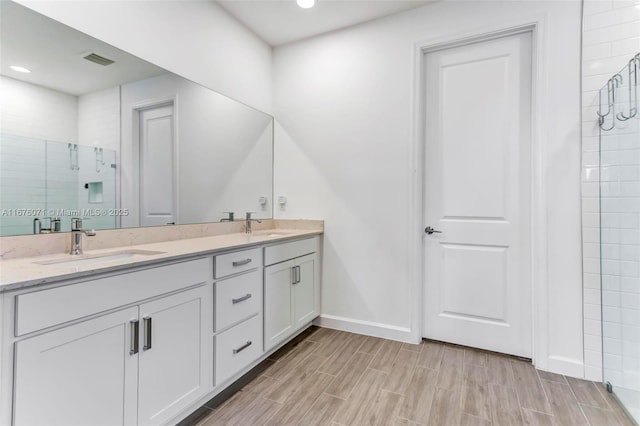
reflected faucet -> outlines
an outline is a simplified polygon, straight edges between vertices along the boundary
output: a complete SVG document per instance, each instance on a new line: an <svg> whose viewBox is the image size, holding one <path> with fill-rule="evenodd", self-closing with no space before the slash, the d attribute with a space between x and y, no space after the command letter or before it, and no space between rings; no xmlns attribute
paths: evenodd
<svg viewBox="0 0 640 426"><path fill-rule="evenodd" d="M88 236L95 236L96 234L94 230L82 230L82 219L78 218L71 218L71 248L70 255L81 255L83 251L82 250L82 235L84 234Z"/></svg>
<svg viewBox="0 0 640 426"><path fill-rule="evenodd" d="M263 222L260 220L251 218L251 215L254 213L252 212L246 212L246 221L245 230L246 234L251 234L252 230L252 222L254 221L259 223Z"/></svg>
<svg viewBox="0 0 640 426"><path fill-rule="evenodd" d="M222 212L228 215L228 217L224 218L221 219L220 222L226 222L224 221L233 222L234 220L234 212Z"/></svg>

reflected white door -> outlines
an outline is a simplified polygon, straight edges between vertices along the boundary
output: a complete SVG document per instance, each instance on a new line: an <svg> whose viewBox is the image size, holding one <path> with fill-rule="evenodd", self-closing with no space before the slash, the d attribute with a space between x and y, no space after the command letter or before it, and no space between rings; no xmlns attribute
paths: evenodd
<svg viewBox="0 0 640 426"><path fill-rule="evenodd" d="M425 164L424 225L442 233L424 234L425 276L423 335L428 338L531 358L530 205L531 32L431 52L425 54Z"/></svg>
<svg viewBox="0 0 640 426"><path fill-rule="evenodd" d="M155 226L176 223L176 193L174 149L174 129L173 108L172 104L140 111L140 226Z"/></svg>

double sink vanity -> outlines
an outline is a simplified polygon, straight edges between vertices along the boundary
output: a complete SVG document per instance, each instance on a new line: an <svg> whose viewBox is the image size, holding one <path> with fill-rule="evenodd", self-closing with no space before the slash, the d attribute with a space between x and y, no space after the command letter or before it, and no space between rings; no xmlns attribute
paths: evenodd
<svg viewBox="0 0 640 426"><path fill-rule="evenodd" d="M266 220L252 234L245 234L239 222L147 228L147 237L155 230L151 243L135 244L142 238L137 231L116 230L99 232L92 245L98 247L100 237L121 232L106 248L86 250L81 256L66 255L68 249L35 257L16 257L0 261L0 384L0 424L26 425L43 424L176 424L226 388L307 327L320 313L320 274L322 221L288 221ZM159 235L165 230L173 235Z"/></svg>

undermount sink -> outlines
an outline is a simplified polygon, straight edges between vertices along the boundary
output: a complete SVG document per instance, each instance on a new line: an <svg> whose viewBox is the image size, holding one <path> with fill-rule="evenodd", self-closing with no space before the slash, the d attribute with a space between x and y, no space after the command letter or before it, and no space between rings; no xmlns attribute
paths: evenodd
<svg viewBox="0 0 640 426"><path fill-rule="evenodd" d="M161 254L165 254L167 252L146 250L124 250L100 254L83 256L71 256L67 258L51 260L49 261L34 262L34 263L47 266L58 267L74 267L83 266L105 262L128 259L138 255L143 256L148 256Z"/></svg>
<svg viewBox="0 0 640 426"><path fill-rule="evenodd" d="M291 235L291 232L272 230L263 230L261 231L256 231L252 234L259 236L275 237L280 236L284 236Z"/></svg>

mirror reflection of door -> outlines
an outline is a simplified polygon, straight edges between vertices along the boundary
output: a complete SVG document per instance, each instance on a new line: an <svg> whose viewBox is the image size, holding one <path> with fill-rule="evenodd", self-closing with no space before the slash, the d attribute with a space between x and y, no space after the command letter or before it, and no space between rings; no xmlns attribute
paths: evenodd
<svg viewBox="0 0 640 426"><path fill-rule="evenodd" d="M140 172L139 176L140 198L140 226L157 226L175 223L177 212L176 187L176 174L174 156L175 149L174 130L174 112L173 104L166 104L139 110Z"/></svg>

